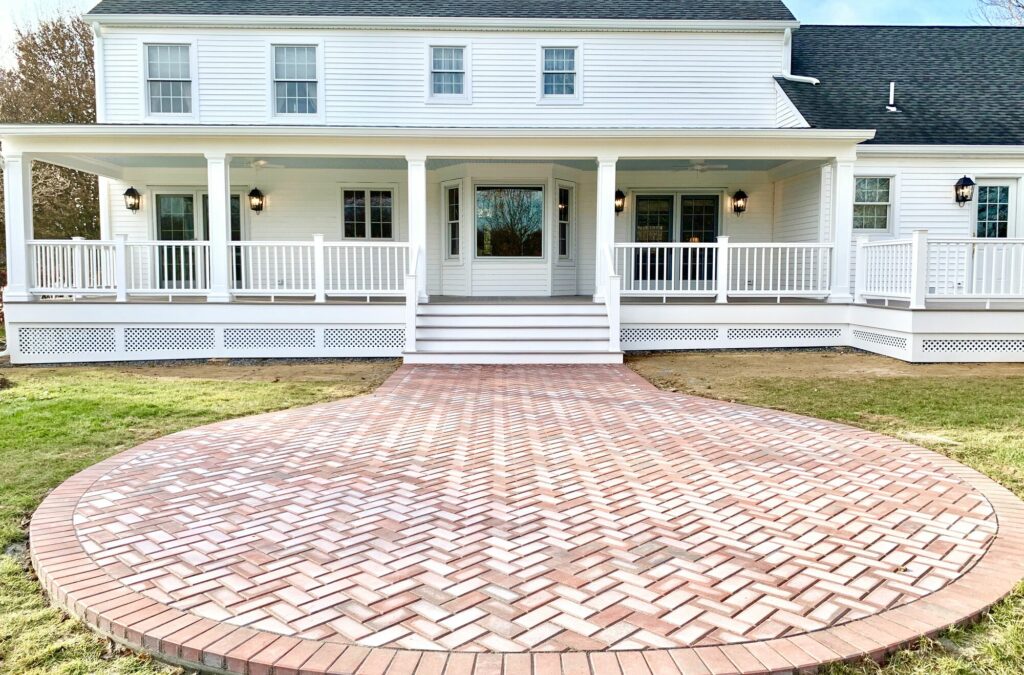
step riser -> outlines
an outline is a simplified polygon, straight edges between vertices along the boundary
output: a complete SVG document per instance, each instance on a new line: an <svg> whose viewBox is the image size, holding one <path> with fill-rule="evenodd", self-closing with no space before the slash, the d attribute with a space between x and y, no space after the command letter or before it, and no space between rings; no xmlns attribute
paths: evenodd
<svg viewBox="0 0 1024 675"><path fill-rule="evenodd" d="M465 327L470 328L525 327L553 327L572 328L579 327L608 326L607 315L594 316L521 315L517 316L490 316L466 315L464 316L420 316L417 320L417 326L421 328L432 328Z"/></svg>
<svg viewBox="0 0 1024 675"><path fill-rule="evenodd" d="M514 352L532 352L571 351L594 352L607 351L609 346L608 339L602 340L539 340L519 341L471 340L466 341L454 340L433 341L427 340L417 340L417 352L480 352L491 353Z"/></svg>
<svg viewBox="0 0 1024 675"><path fill-rule="evenodd" d="M483 353L475 354L427 354L419 352L412 354L405 354L405 364L471 364L494 365L557 365L580 364L620 364L624 361L621 353L534 354Z"/></svg>
<svg viewBox="0 0 1024 675"><path fill-rule="evenodd" d="M579 316L607 316L607 311L604 305L586 304L545 305L513 304L482 304L458 305L440 304L436 305L424 304L419 305L418 312L419 316L455 315L543 315L564 316L568 315Z"/></svg>
<svg viewBox="0 0 1024 675"><path fill-rule="evenodd" d="M421 327L416 331L417 340L510 340L525 341L563 339L590 340L609 340L609 328L583 328L535 327L527 328L505 327L441 327L431 328Z"/></svg>

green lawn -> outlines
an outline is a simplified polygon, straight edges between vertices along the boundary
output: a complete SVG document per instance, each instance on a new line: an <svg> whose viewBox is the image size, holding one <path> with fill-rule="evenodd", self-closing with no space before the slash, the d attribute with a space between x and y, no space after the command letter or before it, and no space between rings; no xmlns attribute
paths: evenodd
<svg viewBox="0 0 1024 675"><path fill-rule="evenodd" d="M1024 365L956 365L914 366L860 353L820 352L749 352L745 353L659 354L630 358L629 365L660 388L777 409L838 421L892 435L945 454L983 472L1024 498ZM927 643L919 650L900 653L886 669L870 664L855 668L833 668L834 673L885 673L889 675L965 675L974 673L1017 675L1024 673L1024 585L979 624L967 630L954 631L940 641Z"/></svg>
<svg viewBox="0 0 1024 675"><path fill-rule="evenodd" d="M391 373L397 364L391 361L265 366L193 365L177 367L31 368L0 368L0 440L0 578L0 673L23 675L37 673L114 674L177 672L124 651L108 653L106 644L80 624L48 606L26 563L24 552L28 517L48 491L70 476L100 460L152 438L213 421L347 397L371 391Z"/></svg>

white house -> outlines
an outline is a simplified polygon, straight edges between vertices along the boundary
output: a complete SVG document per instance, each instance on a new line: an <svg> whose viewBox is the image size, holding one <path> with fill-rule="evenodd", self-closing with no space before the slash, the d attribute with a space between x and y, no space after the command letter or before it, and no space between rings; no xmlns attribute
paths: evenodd
<svg viewBox="0 0 1024 675"><path fill-rule="evenodd" d="M1024 30L990 28L801 27L781 0L463 2L334 0L103 0L85 17L94 25L98 124L2 127L9 276L3 298L14 363L227 357L404 356L408 362L618 362L624 350L851 346L911 361L1024 361L1024 209L1017 208L1024 178ZM34 159L100 175L103 235L96 241L34 240L30 182Z"/></svg>

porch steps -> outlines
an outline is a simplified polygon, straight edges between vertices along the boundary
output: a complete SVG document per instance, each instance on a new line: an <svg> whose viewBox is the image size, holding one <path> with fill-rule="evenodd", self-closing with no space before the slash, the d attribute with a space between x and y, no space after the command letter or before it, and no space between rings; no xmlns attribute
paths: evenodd
<svg viewBox="0 0 1024 675"><path fill-rule="evenodd" d="M407 364L525 364L622 363L622 353L610 351L607 310L604 305L586 303L491 303L482 301L462 303L421 304L417 311L416 351L404 355Z"/></svg>

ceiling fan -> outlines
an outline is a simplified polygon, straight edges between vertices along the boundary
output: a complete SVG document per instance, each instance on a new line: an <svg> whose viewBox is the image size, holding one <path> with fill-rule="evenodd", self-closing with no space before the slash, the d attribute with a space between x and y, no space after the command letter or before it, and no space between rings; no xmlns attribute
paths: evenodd
<svg viewBox="0 0 1024 675"><path fill-rule="evenodd" d="M706 171L727 170L730 166L727 164L709 164L704 160L691 160L688 165L682 168L684 170L695 171L699 173Z"/></svg>
<svg viewBox="0 0 1024 675"><path fill-rule="evenodd" d="M264 159L253 159L250 163L250 167L257 170L261 169L274 168L287 168L282 164L277 164L273 163L268 160Z"/></svg>

